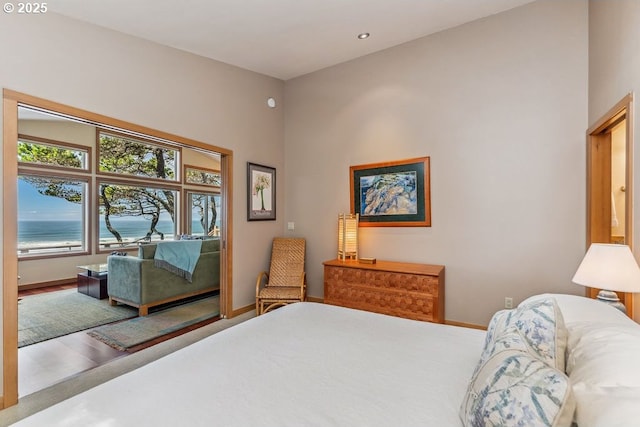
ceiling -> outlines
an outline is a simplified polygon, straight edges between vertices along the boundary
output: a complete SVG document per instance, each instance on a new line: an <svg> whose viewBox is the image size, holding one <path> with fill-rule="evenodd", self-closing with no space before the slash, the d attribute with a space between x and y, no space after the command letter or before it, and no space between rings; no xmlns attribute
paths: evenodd
<svg viewBox="0 0 640 427"><path fill-rule="evenodd" d="M286 80L468 22L528 3L534 0L187 0L179 1L157 0L54 0L47 3L50 11L257 72L281 79ZM360 40L356 36L364 31L372 34L368 39Z"/></svg>

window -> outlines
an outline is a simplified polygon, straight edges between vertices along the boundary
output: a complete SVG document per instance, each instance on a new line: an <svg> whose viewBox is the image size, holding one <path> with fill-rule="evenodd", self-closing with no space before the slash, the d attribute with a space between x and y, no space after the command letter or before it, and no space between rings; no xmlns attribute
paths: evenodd
<svg viewBox="0 0 640 427"><path fill-rule="evenodd" d="M99 154L99 173L111 173L141 178L148 178L177 181L176 170L176 164L178 160L178 150L173 148L114 133L108 133L102 130L98 130Z"/></svg>
<svg viewBox="0 0 640 427"><path fill-rule="evenodd" d="M79 170L88 170L89 148L71 145L32 136L23 135L19 135L18 144L18 162L24 164L41 165L51 167L55 167Z"/></svg>
<svg viewBox="0 0 640 427"><path fill-rule="evenodd" d="M188 192L188 202L189 206L187 224L187 232L192 235L199 236L220 236L220 195L212 193L200 193Z"/></svg>
<svg viewBox="0 0 640 427"><path fill-rule="evenodd" d="M175 222L177 190L165 188L106 182L101 182L98 188L99 210L99 245L100 249L119 247L135 246L138 242L163 240L167 238L173 239L176 232Z"/></svg>
<svg viewBox="0 0 640 427"><path fill-rule="evenodd" d="M76 255L87 250L87 229L85 221L86 204L88 183L84 180L32 174L20 174L18 178L18 253L20 257L30 257L57 254L71 254Z"/></svg>
<svg viewBox="0 0 640 427"><path fill-rule="evenodd" d="M221 176L219 171L205 169L187 165L185 165L185 180L187 184L203 185L221 187Z"/></svg>
<svg viewBox="0 0 640 427"><path fill-rule="evenodd" d="M19 211L19 257L49 257L107 252L123 248L133 248L140 242L170 240L183 233L203 235L220 234L220 190L221 180L219 155L180 147L177 143L160 138L103 127L99 124L20 107L18 135ZM202 188L187 201L188 186ZM191 161L185 166L183 155Z"/></svg>

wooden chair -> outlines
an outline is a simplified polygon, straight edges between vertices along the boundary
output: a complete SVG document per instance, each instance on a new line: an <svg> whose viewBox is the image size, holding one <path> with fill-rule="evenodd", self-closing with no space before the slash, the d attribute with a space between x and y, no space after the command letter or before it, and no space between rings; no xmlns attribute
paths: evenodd
<svg viewBox="0 0 640 427"><path fill-rule="evenodd" d="M305 238L274 238L273 242L269 272L263 271L258 275L256 283L256 314L260 315L269 311L274 308L296 302L304 301L306 294L306 280L304 267L305 259Z"/></svg>

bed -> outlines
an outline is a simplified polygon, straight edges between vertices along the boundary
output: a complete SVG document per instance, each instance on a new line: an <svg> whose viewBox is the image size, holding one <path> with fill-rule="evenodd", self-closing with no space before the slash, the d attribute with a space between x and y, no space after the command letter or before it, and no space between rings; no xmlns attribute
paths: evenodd
<svg viewBox="0 0 640 427"><path fill-rule="evenodd" d="M480 425L471 413L483 413L474 385L495 361L495 354L512 354L515 350L513 338L505 339L500 329L507 331L520 321L528 330L537 323L524 314L550 300L560 319L554 320L552 349L558 350L556 361L580 374L582 363L598 363L602 360L581 361L581 353L571 360L571 351L586 352L581 339L594 331L594 311L613 330L623 329L640 343L638 325L599 302L580 297L561 295L542 295L527 300L516 309L494 316L487 332L478 330L410 320L317 303L298 303L289 305L211 336L174 353L57 404L18 422L16 426L157 426L174 425L207 426L432 426L492 425L484 420ZM580 406L596 400L602 403L607 390L582 384L596 379L587 378L574 393L575 384L568 386L549 425L569 425L579 413L583 417L579 427L627 425L606 423L611 419L590 422L600 414ZM638 410L637 394L625 384L615 396L630 404L615 407L611 417L632 416L625 410ZM516 411L510 411L502 425L514 425ZM625 339L620 339L620 346L626 348ZM549 344L542 347L548 356ZM503 349L506 341L511 347Z"/></svg>

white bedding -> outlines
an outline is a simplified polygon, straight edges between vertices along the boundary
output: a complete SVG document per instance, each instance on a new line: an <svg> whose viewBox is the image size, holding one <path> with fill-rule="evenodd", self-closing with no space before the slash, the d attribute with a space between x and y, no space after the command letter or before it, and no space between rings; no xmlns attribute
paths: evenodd
<svg viewBox="0 0 640 427"><path fill-rule="evenodd" d="M171 425L243 427L254 426L404 426L460 426L459 408L484 343L485 331L409 320L316 303L298 303L284 307L221 332L138 369L71 398L19 422L16 426L167 426Z"/></svg>

